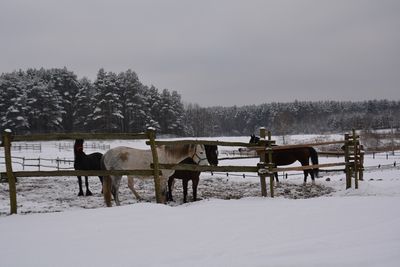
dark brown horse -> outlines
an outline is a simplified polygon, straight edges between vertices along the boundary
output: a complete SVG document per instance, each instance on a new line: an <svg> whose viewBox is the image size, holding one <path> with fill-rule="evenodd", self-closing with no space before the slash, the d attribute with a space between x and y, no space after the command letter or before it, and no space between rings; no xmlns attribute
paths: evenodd
<svg viewBox="0 0 400 267"><path fill-rule="evenodd" d="M173 175L170 176L168 182L168 201L173 201L172 192L172 188L174 183L174 179L182 179L183 195L183 202L186 203L187 201L188 182L191 180L192 181L193 201L197 201L197 189L199 181L200 171L176 170ZM218 153L216 145L205 145L206 154L208 162L212 165L216 166L218 163ZM186 164L196 164L192 158L187 158L179 163Z"/></svg>
<svg viewBox="0 0 400 267"><path fill-rule="evenodd" d="M94 153L88 155L83 152L83 147L84 139L76 139L74 146L74 166L75 170L101 170L101 162L102 154L98 152ZM79 191L78 196L83 196L82 183L81 175L76 177L78 177ZM86 196L93 195L89 189L88 176L85 176ZM101 183L103 183L103 177L99 176Z"/></svg>
<svg viewBox="0 0 400 267"><path fill-rule="evenodd" d="M308 146L302 147L297 147L285 149L278 149L273 151L272 156L272 160L275 168L278 166L289 165L299 160L302 166L308 166L311 158L312 165L318 165L318 155L316 150L312 147ZM313 169L304 170L304 184L306 183L308 174L310 174L313 183L315 183L315 177L318 177L318 168ZM250 139L249 143L258 143L260 138L254 135L251 135L251 139ZM275 177L277 182L279 182L278 175L279 174L275 173Z"/></svg>

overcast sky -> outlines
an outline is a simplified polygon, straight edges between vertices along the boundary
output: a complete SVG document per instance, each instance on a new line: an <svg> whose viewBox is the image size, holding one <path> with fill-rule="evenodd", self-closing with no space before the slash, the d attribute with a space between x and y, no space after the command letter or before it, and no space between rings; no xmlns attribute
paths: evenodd
<svg viewBox="0 0 400 267"><path fill-rule="evenodd" d="M360 0L285 0L267 1L201 0L196 1L184 0L111 0L107 1L93 0L0 0L0 72L9 72L20 69L66 67L81 78L85 76L93 81L99 68L118 73L130 69L135 70L143 84L179 91L185 103L197 103L202 106L259 104L273 101L286 102L297 100L356 100L387 99L400 100L400 1L378 0L374 1Z"/></svg>

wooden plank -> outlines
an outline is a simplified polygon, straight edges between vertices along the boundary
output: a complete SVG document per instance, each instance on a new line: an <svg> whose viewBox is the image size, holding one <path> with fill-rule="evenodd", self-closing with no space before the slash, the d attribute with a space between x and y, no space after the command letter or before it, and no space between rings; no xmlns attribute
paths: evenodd
<svg viewBox="0 0 400 267"><path fill-rule="evenodd" d="M319 151L318 154L318 156L335 157L343 157L345 156L345 152L343 151Z"/></svg>
<svg viewBox="0 0 400 267"><path fill-rule="evenodd" d="M118 175L132 175L153 176L155 171L147 169L148 170L81 170L77 171L73 170L65 171L17 171L13 173L15 177L41 177L64 176L95 176ZM1 174L4 175L4 173Z"/></svg>
<svg viewBox="0 0 400 267"><path fill-rule="evenodd" d="M253 147L257 146L257 144L253 144L242 142L235 142L219 141L203 140L199 140L195 139L197 140L173 140L169 141L163 140L155 140L155 143L157 146L162 145L173 145L194 144L215 145L220 146L234 146L249 147ZM150 145L150 141L146 141L146 145Z"/></svg>
<svg viewBox="0 0 400 267"><path fill-rule="evenodd" d="M12 141L45 141L64 140L87 139L97 140L118 139L122 140L139 139L147 139L147 133L52 133L50 134L45 134L23 135L16 135L12 136Z"/></svg>
<svg viewBox="0 0 400 267"><path fill-rule="evenodd" d="M5 130L2 137L2 141L4 145L5 160L7 177L8 177L9 188L10 204L10 213L12 214L16 214L17 212L17 205L16 184L16 179L12 169L11 147L11 136L12 132L9 130Z"/></svg>
<svg viewBox="0 0 400 267"><path fill-rule="evenodd" d="M153 169L154 173L155 194L157 203L165 203L166 201L166 197L162 194L161 187L161 183L159 174L159 166L158 155L155 143L155 138L156 138L155 134L155 130L151 128L148 128L147 132L151 148L152 155L153 159L153 164L151 164L151 168Z"/></svg>
<svg viewBox="0 0 400 267"><path fill-rule="evenodd" d="M264 153L260 153L259 156L259 162L257 166L261 171L257 174L259 174L261 191L261 195L264 197L267 197L266 178L267 174L265 170L266 166L266 154ZM260 138L258 144L256 145L265 147L268 144L265 139L266 135L266 129L262 126L259 130L260 134ZM271 197L273 197L273 194L271 190Z"/></svg>
<svg viewBox="0 0 400 267"><path fill-rule="evenodd" d="M359 139L358 141L359 136L356 135L356 132L354 128L352 131L353 140L354 144L353 150L354 158L353 157L354 165L355 185L355 189L358 189L358 185L359 169L358 162L356 159L358 158L359 148Z"/></svg>
<svg viewBox="0 0 400 267"><path fill-rule="evenodd" d="M274 150L280 150L296 148L300 147L313 146L318 146L334 144L344 144L345 141L338 140L336 141L329 141L325 142L309 143L302 144L288 145L284 145L272 146L271 149ZM253 148L256 150L265 150L267 149L261 146L258 146Z"/></svg>
<svg viewBox="0 0 400 267"><path fill-rule="evenodd" d="M258 172L259 167L253 166L211 166L191 164L161 164L160 162L159 167L161 169L178 170L203 171L227 172Z"/></svg>
<svg viewBox="0 0 400 267"><path fill-rule="evenodd" d="M271 197L274 197L274 181L275 175L273 171L274 165L274 164L272 161L273 157L273 153L272 146L275 142L272 141L271 137L271 133L272 132L268 131L268 168L270 180L270 191ZM261 154L263 154L262 152Z"/></svg>
<svg viewBox="0 0 400 267"><path fill-rule="evenodd" d="M276 168L275 168L271 171L276 172L290 171L305 170L319 168L329 167L340 166L344 166L347 164L344 162L339 162L337 163L330 163L314 165L301 166L295 167Z"/></svg>

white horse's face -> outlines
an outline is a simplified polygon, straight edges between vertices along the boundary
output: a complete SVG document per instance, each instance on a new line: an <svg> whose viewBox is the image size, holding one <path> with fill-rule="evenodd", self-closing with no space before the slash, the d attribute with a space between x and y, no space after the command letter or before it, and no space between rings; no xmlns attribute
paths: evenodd
<svg viewBox="0 0 400 267"><path fill-rule="evenodd" d="M199 165L210 165L207 158L206 151L204 145L199 145L201 144L197 145L196 144L195 152L192 158L195 163Z"/></svg>

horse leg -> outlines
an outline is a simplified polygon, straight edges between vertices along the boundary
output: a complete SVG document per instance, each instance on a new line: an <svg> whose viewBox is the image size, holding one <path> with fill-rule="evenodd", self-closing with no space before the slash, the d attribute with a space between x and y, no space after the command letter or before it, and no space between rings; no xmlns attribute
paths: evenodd
<svg viewBox="0 0 400 267"><path fill-rule="evenodd" d="M197 201L197 189L199 181L199 176L195 175L197 176L193 178L192 181L193 198L193 201Z"/></svg>
<svg viewBox="0 0 400 267"><path fill-rule="evenodd" d="M173 201L172 190L172 189L174 186L174 184L175 180L173 176L171 176L168 180L168 191L167 200L169 201Z"/></svg>
<svg viewBox="0 0 400 267"><path fill-rule="evenodd" d="M313 170L309 170L310 175L312 180L312 185L315 185L315 181L314 170L312 169Z"/></svg>
<svg viewBox="0 0 400 267"><path fill-rule="evenodd" d="M275 172L274 175L278 186L279 181L278 174L278 172ZM277 168L277 165L274 165L274 168Z"/></svg>
<svg viewBox="0 0 400 267"><path fill-rule="evenodd" d="M142 200L142 199L139 194L138 194L134 188L134 180L133 176L128 176L128 186L133 194L134 194L137 200Z"/></svg>
<svg viewBox="0 0 400 267"><path fill-rule="evenodd" d="M188 179L184 178L182 179L183 193L183 203L187 203L187 199L188 185Z"/></svg>
<svg viewBox="0 0 400 267"><path fill-rule="evenodd" d="M303 185L306 185L307 180L308 172L307 170L303 170L304 174L304 180Z"/></svg>
<svg viewBox="0 0 400 267"><path fill-rule="evenodd" d="M78 180L79 190L78 196L83 196L82 183L82 181L81 176L77 176Z"/></svg>
<svg viewBox="0 0 400 267"><path fill-rule="evenodd" d="M100 176L99 177L102 187L101 193L103 194L103 178L104 177Z"/></svg>
<svg viewBox="0 0 400 267"><path fill-rule="evenodd" d="M309 171L307 170L303 170L304 176L304 180L303 185L306 185L307 179L307 178ZM302 166L309 166L309 162L308 161L306 162L302 161L304 162L300 162Z"/></svg>
<svg viewBox="0 0 400 267"><path fill-rule="evenodd" d="M277 183L279 183L278 174L278 172L275 172L274 175Z"/></svg>
<svg viewBox="0 0 400 267"><path fill-rule="evenodd" d="M86 196L92 196L92 193L89 189L88 176L85 176L85 180L86 192Z"/></svg>
<svg viewBox="0 0 400 267"><path fill-rule="evenodd" d="M115 201L117 206L120 206L119 195L119 189L120 183L122 176L112 176L112 191L111 189Z"/></svg>

